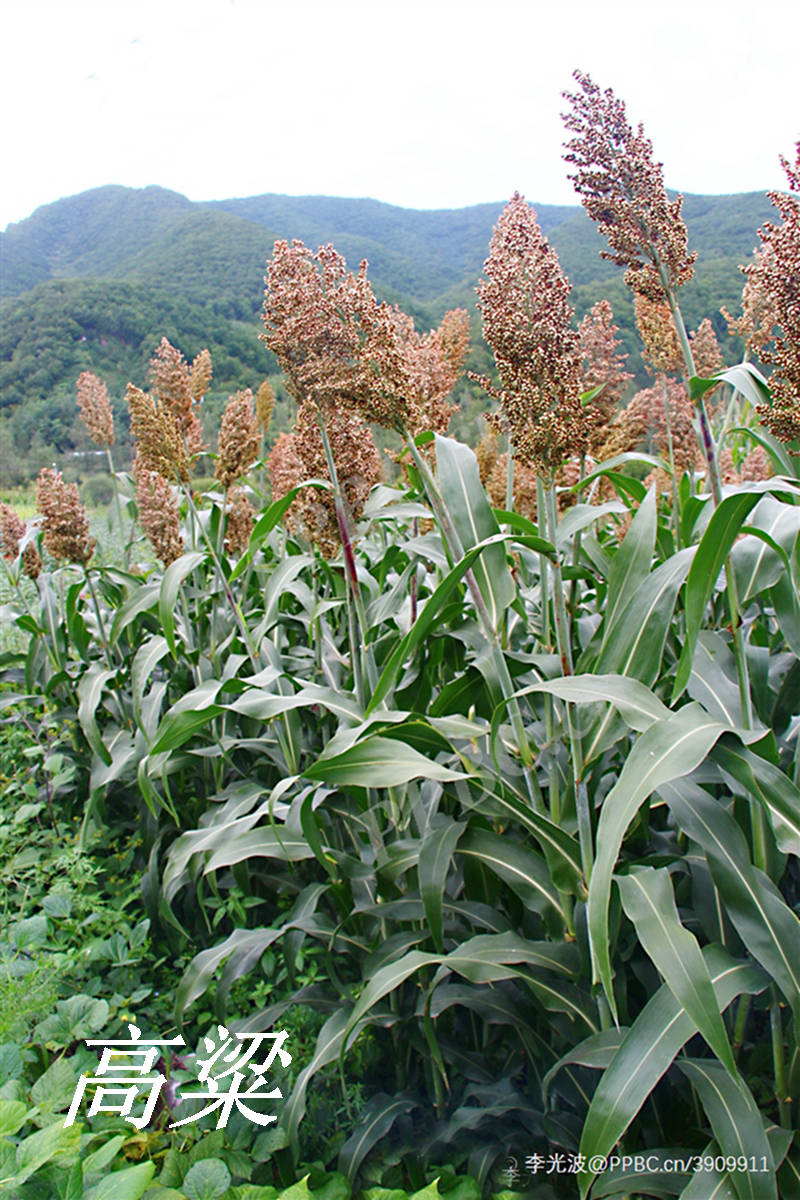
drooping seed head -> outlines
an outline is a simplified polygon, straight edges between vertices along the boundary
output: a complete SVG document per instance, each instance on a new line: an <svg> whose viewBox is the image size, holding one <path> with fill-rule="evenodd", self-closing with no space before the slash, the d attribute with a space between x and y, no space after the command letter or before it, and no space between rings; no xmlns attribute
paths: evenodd
<svg viewBox="0 0 800 1200"><path fill-rule="evenodd" d="M578 91L564 94L572 109L563 116L566 129L574 135L566 144L565 160L576 168L570 178L588 214L611 246L602 256L628 268L625 279L633 291L657 303L667 302L665 287L675 291L692 277L695 255L688 252L687 230L681 214L682 197L669 201L664 184L662 165L654 161L652 147L640 124L635 132L627 119L624 102L616 98L611 89L601 90L586 73L574 72Z"/></svg>

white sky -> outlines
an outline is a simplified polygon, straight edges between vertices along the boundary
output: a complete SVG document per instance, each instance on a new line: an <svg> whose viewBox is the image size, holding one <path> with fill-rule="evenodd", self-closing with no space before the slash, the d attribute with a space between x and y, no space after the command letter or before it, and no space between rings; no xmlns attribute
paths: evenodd
<svg viewBox="0 0 800 1200"><path fill-rule="evenodd" d="M0 229L55 199L108 183L169 187L199 201L272 192L367 197L421 209L506 200L516 188L534 203L575 203L561 155L563 91L578 67L625 100L631 121L643 121L670 186L690 192L724 193L784 186L778 155L792 157L800 132L797 68L800 5L794 0L638 0L294 0L0 0L4 52L0 92L3 121Z"/></svg>

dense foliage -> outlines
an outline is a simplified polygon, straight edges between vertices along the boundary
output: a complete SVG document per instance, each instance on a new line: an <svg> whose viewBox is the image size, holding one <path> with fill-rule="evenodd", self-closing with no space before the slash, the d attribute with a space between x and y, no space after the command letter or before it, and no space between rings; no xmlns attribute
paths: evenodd
<svg viewBox="0 0 800 1200"><path fill-rule="evenodd" d="M570 147L581 191L600 157L611 180L595 218L627 272L655 381L618 412L601 393L626 381L608 308L576 331L563 270L524 199L516 194L497 222L479 291L480 314L501 383L492 430L475 449L447 434L452 386L465 360L467 315L454 310L424 336L333 251L277 241L268 267L263 339L283 370L297 420L258 460L275 396L242 388L228 399L213 455L201 447L212 357L196 346L191 364L165 337L127 398L136 453L132 471L115 474L114 562L99 553L76 487L51 468L39 472L34 523L1 507L9 593L3 673L2 938L0 942L0 1185L22 1199L67 1196L341 1200L360 1187L368 1200L476 1198L508 1181L542 1200L606 1195L773 1200L800 1195L800 917L800 470L785 437L798 351L783 340L772 354L780 413L761 374L748 363L721 370L711 327L687 334L676 295L693 271L679 204L667 199L648 141L628 127L618 101L578 75ZM163 1059L172 1086L141 1130L100 1111L62 1122L79 1076L96 1062L85 1040L135 1022L152 1038L183 1037L188 1050ZM237 1111L225 1131L193 1120L192 1101L179 1093L218 1037L286 1029L293 1059L270 1077L283 1092L265 1131ZM757 276L769 336L787 324L776 305L798 284L788 265L800 247L800 176L788 171L792 193L779 202L784 225L766 234L770 269ZM113 426L107 389L83 375L78 391L86 432L109 453ZM395 466L394 487L378 481L372 424L388 430ZM200 483L196 466L211 459L215 476Z"/></svg>

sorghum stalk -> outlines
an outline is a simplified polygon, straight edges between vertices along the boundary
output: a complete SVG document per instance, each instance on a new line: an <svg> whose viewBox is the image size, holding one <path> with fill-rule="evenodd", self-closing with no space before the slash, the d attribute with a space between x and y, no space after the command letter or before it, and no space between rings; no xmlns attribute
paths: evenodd
<svg viewBox="0 0 800 1200"><path fill-rule="evenodd" d="M787 1095L787 1085L784 1050L784 1043L781 1012L777 995L774 986L772 992L772 1002L770 1006L770 1023L775 1092L778 1104L778 1120L780 1125L790 1126L790 1104Z"/></svg>
<svg viewBox="0 0 800 1200"><path fill-rule="evenodd" d="M681 549L679 498L676 474L674 448L668 395L666 383L666 376L662 374L661 378L662 394L664 409L669 461L671 486L673 502L673 520L676 548Z"/></svg>
<svg viewBox="0 0 800 1200"><path fill-rule="evenodd" d="M85 578L92 600L94 611L97 619L101 642L107 666L109 670L114 670L111 649L101 612L97 595L88 567L84 567L84 572Z"/></svg>
<svg viewBox="0 0 800 1200"><path fill-rule="evenodd" d="M557 546L557 513L555 483L551 481L550 486L544 488L548 534L549 539L555 548L552 564L555 628L562 673L565 677L574 674L574 668L560 557ZM590 810L586 783L582 777L583 765L580 737L575 727L570 704L565 702L565 722L569 740L573 771L576 811L583 875L589 881L593 860L593 841Z"/></svg>
<svg viewBox="0 0 800 1200"><path fill-rule="evenodd" d="M333 453L321 411L315 408L328 470L332 484L337 525L342 545L348 590L353 602L357 627L353 662L354 676L356 672L356 656L361 659L362 692L360 703L366 703L363 682L365 677L371 691L377 686L378 676L372 648L368 636L368 625L357 573L357 568L348 519L340 486Z"/></svg>

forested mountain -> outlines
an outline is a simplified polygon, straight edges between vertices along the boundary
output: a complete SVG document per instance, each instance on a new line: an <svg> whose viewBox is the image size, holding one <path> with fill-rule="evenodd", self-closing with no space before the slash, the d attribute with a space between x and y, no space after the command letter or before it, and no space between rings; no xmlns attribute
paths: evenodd
<svg viewBox="0 0 800 1200"><path fill-rule="evenodd" d="M191 358L207 344L215 364L211 411L235 388L255 385L276 367L258 340L264 268L275 237L299 238L312 247L331 241L354 269L366 257L375 293L410 312L421 329L437 323L446 309L461 305L471 308L476 344L471 365L484 369L489 365L474 308L474 290L503 201L454 210L415 211L368 200L270 195L200 204L160 187L137 189L108 186L56 201L0 234L0 424L0 484L80 445L80 432L73 422L76 374L88 368L105 378L119 399L128 380L144 385L148 361L163 334ZM753 251L758 227L773 211L765 195L756 193L731 196L686 196L684 206L692 248L698 251L696 277L685 289L684 311L691 326L710 315L721 337L726 333L718 305L738 309L742 279L737 267ZM637 354L631 304L620 270L599 257L604 244L580 206L540 206L536 213L574 286L573 299L579 317L599 298L610 298L628 350ZM278 428L288 419L279 404Z"/></svg>

